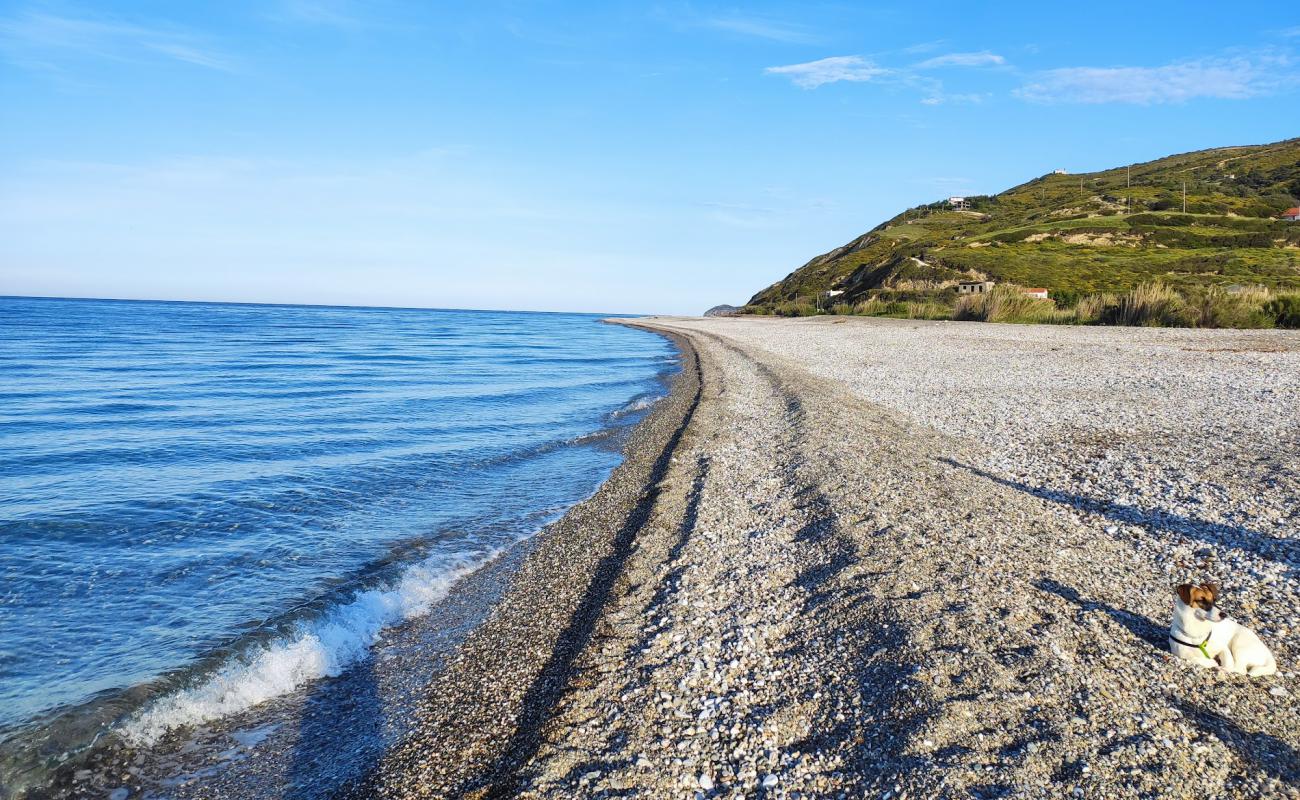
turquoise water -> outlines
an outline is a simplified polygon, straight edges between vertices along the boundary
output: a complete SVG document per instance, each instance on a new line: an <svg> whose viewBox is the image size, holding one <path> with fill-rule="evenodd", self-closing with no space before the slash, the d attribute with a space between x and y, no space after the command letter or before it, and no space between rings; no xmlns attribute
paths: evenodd
<svg viewBox="0 0 1300 800"><path fill-rule="evenodd" d="M319 676L336 674L365 653L381 628L425 612L455 579L591 493L618 461L617 435L665 391L665 376L677 366L674 348L662 338L583 315L0 298L0 737L16 742L56 723L89 733L109 725L146 743L170 729L241 710ZM66 748L66 731L47 742Z"/></svg>

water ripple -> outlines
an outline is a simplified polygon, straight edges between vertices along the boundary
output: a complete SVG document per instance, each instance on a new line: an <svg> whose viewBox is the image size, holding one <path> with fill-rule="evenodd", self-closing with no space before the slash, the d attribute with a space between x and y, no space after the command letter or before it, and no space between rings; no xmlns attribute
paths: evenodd
<svg viewBox="0 0 1300 800"><path fill-rule="evenodd" d="M51 300L0 298L0 626L0 741L0 761L9 764L32 732L75 749L68 737L129 716L145 739L175 722L202 718L278 691L258 669L296 665L294 675L328 674L365 650L378 628L426 609L452 579L593 491L618 459L610 432L636 421L663 390L663 373L676 365L671 347L658 337L577 315ZM212 675L243 676L250 682L242 700L208 697L203 686ZM50 732L71 714L83 716L61 734ZM324 650L303 650L308 635Z"/></svg>

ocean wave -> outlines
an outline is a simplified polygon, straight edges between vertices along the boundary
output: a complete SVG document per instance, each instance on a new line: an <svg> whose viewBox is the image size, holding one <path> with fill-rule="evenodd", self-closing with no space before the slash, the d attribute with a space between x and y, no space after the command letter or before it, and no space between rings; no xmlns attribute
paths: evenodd
<svg viewBox="0 0 1300 800"><path fill-rule="evenodd" d="M455 581L495 558L499 550L476 554L440 554L409 567L391 587L363 590L318 617L298 623L291 635L249 648L213 671L197 678L193 684L152 701L122 724L119 732L133 744L149 746L173 729L200 724L234 714L291 692L313 680L341 675L352 664L364 659L384 628L422 615L446 595Z"/></svg>
<svg viewBox="0 0 1300 800"><path fill-rule="evenodd" d="M655 394L657 395L645 395L635 398L630 402L609 414L610 419L619 419L651 408L664 396Z"/></svg>

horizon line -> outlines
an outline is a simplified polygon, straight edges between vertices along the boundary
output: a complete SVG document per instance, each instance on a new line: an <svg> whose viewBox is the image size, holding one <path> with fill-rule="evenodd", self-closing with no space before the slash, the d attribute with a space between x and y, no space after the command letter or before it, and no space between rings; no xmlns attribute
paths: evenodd
<svg viewBox="0 0 1300 800"><path fill-rule="evenodd" d="M660 315L649 313L564 311L521 309L456 308L452 307L418 306L357 305L322 303L261 302L251 301L172 299L117 297L100 297L53 295L16 295L0 294L0 300L58 300L129 303L157 303L256 306L300 308L322 308L364 310L388 310L487 313L506 313L633 317L653 316Z"/></svg>

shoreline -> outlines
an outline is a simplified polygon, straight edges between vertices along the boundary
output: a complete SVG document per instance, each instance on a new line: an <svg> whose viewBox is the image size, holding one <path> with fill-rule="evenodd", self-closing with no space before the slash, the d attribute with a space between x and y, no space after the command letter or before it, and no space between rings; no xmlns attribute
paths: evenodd
<svg viewBox="0 0 1300 800"><path fill-rule="evenodd" d="M342 787L333 797L346 798L410 796L415 782L420 796L509 796L515 770L535 752L538 736L571 672L572 661L590 641L592 629L657 494L657 488L701 400L701 371L698 354L686 336L655 330L675 342L684 362L667 396L629 434L623 461L592 497L576 506L538 538L535 549L512 576L510 586L488 620L469 634L414 711L418 718L414 734L388 752L369 774Z"/></svg>
<svg viewBox="0 0 1300 800"><path fill-rule="evenodd" d="M618 513L618 508L639 497L635 485L650 453L678 430L698 380L689 346L679 336L663 335L675 344L680 367L666 375L666 392L635 425L621 429L623 459L593 492L533 535L518 541L454 583L427 613L383 630L368 656L336 677L317 679L295 691L203 725L182 727L163 736L155 747L140 747L116 738L93 748L87 759L60 766L47 787L29 789L26 797L104 797L124 787L129 797L163 795L174 800L190 797L261 797L277 794L290 784L303 796L330 797L369 775L385 753L413 731L412 711L446 671L459 669L465 655L460 650L505 603L515 614L526 605L519 579L534 558L560 559L578 527L590 524L593 514ZM548 600L543 594L534 592L534 609ZM493 630L505 630L499 621Z"/></svg>
<svg viewBox="0 0 1300 800"><path fill-rule="evenodd" d="M1287 466L1299 440L1300 336L1277 332L1067 329L865 320L858 322L653 318L619 321L673 338L685 360L669 394L630 434L623 462L594 495L464 585L497 574L499 594L432 667L420 645L391 665L393 676L434 673L383 710L403 719L403 734L374 747L341 788L268 771L261 786L302 797L698 797L765 796L972 797L1179 796L1192 784L1206 797L1296 797L1300 779L1299 648L1288 634L1297 624L1300 480ZM1280 675L1253 681L1175 661L1163 646L1171 582L1198 577L1225 581L1230 612L1257 630L1279 658ZM243 787L196 776L168 797L256 796ZM320 703L321 741L353 715L343 691ZM307 750L295 757L330 779L345 738L334 750ZM265 746L254 741L240 757L255 766Z"/></svg>
<svg viewBox="0 0 1300 800"><path fill-rule="evenodd" d="M1297 651L1284 626L1300 590L1294 578L1296 529L1287 507L1300 488L1291 478L1256 484L1255 476L1285 464L1297 426L1288 415L1300 391L1283 367L1300 359L1300 336L1270 332L1241 336L1185 331L1086 333L901 322L852 324L655 318L624 323L688 337L701 366L701 399L615 575L576 618L588 643L554 662L532 712L462 741L448 696L439 697L415 736L349 797L779 797L971 797L1182 796L1185 785L1217 797L1293 797L1300 778L1300 710L1295 705ZM1164 648L1171 582L1194 576L1225 579L1231 611L1262 634L1283 666L1278 677L1251 680L1178 662ZM1206 469L1207 497L1194 518L1174 515L1183 506L1113 507L1063 491L1064 481L1108 487L1110 465L1139 464L1154 475L1143 503L1160 501L1166 477L1199 466L1197 446L1224 459L1223 469ZM1203 438L1242 425L1278 440L1251 441L1255 454ZM466 681L483 681L487 697L502 691L494 665L466 664ZM1110 404L1126 391L1148 404L1136 422ZM1052 471L1076 452L1087 455L1088 470ZM1145 434L1166 432L1174 418L1182 425L1168 447ZM1240 508L1255 508L1259 522L1226 522ZM1060 361L1092 366L1088 372L1052 372ZM1122 456L1095 460L1096 439ZM563 574L541 574L541 586L563 584ZM1222 398L1212 415L1188 411ZM1208 368L1229 373L1202 386ZM1274 409L1276 419L1258 421L1258 408ZM1025 438L1003 447L1007 429Z"/></svg>

